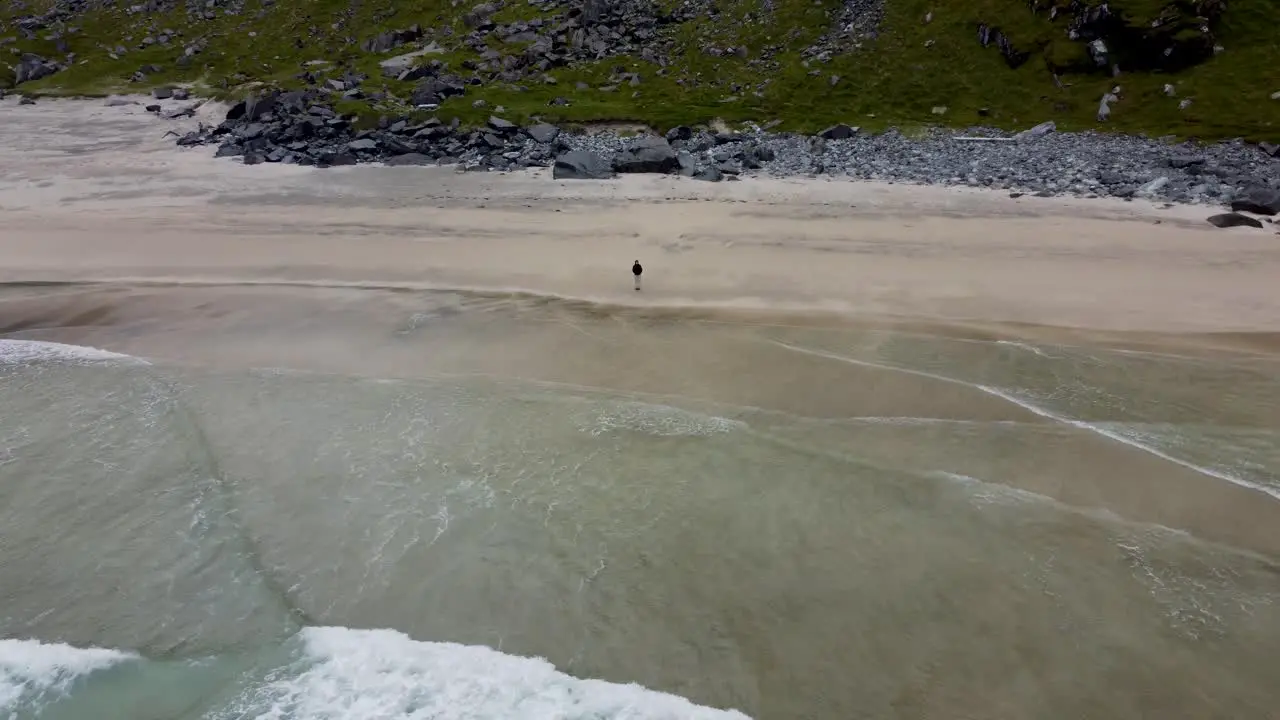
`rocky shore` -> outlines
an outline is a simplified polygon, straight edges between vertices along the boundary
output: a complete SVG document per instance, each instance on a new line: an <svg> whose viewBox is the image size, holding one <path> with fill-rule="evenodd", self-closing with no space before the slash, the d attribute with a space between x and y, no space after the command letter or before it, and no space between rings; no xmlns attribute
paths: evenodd
<svg viewBox="0 0 1280 720"><path fill-rule="evenodd" d="M307 91L251 97L233 106L223 122L177 137L181 146L217 145L216 154L250 164L276 162L329 167L376 161L390 165L456 165L467 172L553 166L556 179L604 179L619 173L670 173L714 183L756 173L776 177L835 176L878 181L982 187L1029 194L1150 199L1156 201L1235 206L1264 214L1280 213L1280 147L1238 141L1205 145L1115 134L1058 132L1050 122L1016 134L980 128L965 131L933 130L909 136L896 131L868 133L847 125L836 125L813 136L769 132L754 126L742 132L676 126L662 135L643 133L627 136L614 132L573 132L548 124L518 125L502 118L500 107L483 128L468 129L436 119L381 118L376 127L362 129ZM167 110L172 118L192 113L192 106Z"/></svg>

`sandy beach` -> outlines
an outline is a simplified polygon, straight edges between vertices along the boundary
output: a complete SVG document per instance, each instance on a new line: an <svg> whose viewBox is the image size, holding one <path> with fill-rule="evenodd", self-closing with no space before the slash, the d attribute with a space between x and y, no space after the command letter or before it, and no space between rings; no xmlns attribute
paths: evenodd
<svg viewBox="0 0 1280 720"><path fill-rule="evenodd" d="M632 305L821 311L872 318L1018 323L1098 330L1162 332L1270 332L1280 327L1280 291L1274 286L1280 247L1274 228L1219 230L1203 222L1212 209L1122 201L1024 197L978 190L831 181L749 180L715 184L663 177L629 176L606 182L552 181L546 171L507 174L459 173L450 168L355 168L245 167L198 149L178 150L164 134L219 117L212 105L186 121L158 118L137 105L104 108L99 101L46 101L23 108L8 100L2 151L3 280L115 280L346 283L509 291ZM644 293L633 293L627 269L635 258L647 267Z"/></svg>
<svg viewBox="0 0 1280 720"><path fill-rule="evenodd" d="M450 168L244 166L165 136L221 117L213 104L180 121L96 100L0 103L0 403L0 570L0 636L138 652L148 663L216 656L234 673L242 657L301 651L388 717L409 701L389 683L360 684L335 657L381 651L406 658L391 674L416 688L440 678L422 653L447 641L546 659L568 675L644 686L757 718L1263 717L1278 701L1270 663L1280 648L1280 241L1275 226L1218 230L1204 221L1214 208L815 179L708 183L658 176L556 182L547 172L466 173ZM146 359L151 365L95 365L74 350L29 342L89 346ZM247 679L243 695L218 707L263 707L264 686ZM329 697L304 673L287 693ZM211 476L230 512L194 489ZM633 291L629 267L645 264L643 291ZM365 628L390 628L409 637L361 636ZM144 691L104 685L107 698Z"/></svg>

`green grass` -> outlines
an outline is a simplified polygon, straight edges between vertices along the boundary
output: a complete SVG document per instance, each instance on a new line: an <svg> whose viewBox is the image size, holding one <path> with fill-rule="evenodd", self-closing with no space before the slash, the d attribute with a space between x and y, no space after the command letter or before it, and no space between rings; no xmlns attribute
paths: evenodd
<svg viewBox="0 0 1280 720"><path fill-rule="evenodd" d="M1032 13L1023 0L888 0L880 37L828 63L804 64L800 52L829 27L840 0L773 0L770 13L759 0L719 0L720 15L674 28L675 60L666 72L636 57L618 57L552 70L555 86L534 77L515 85L492 84L445 103L436 114L470 124L484 121L499 104L508 119L577 123L611 121L643 123L659 128L713 121L780 121L780 129L810 132L839 121L868 127L985 124L1019 129L1051 118L1065 129L1094 129L1203 138L1280 139L1280 102L1268 99L1280 86L1279 0L1233 0L1216 33L1227 50L1204 64L1179 73L1126 73L1117 78L1091 72L1081 45L1065 40L1065 25ZM191 25L181 10L165 16L126 16L120 8L101 9L73 21L82 31L67 40L81 62L55 76L21 86L24 92L39 94L94 94L143 90L162 83L188 82L206 94L235 97L260 83L293 88L306 60L330 60L334 76L349 68L370 75L363 88L408 98L411 85L380 77L376 63L387 56L362 53L359 43L380 31L419 23L448 52L435 56L455 69L474 54L459 42L467 31L461 17L473 2L453 6L449 0L280 0L269 6L250 0L241 15ZM1022 68L1009 70L996 48L979 46L976 28L983 21L996 25L1032 57ZM1188 8L1191 0L1111 0L1133 22L1149 22L1172 4ZM131 46L167 27L183 34L177 41L111 59L107 52L118 43ZM500 22L533 19L543 12L518 0L504 4L495 17ZM1094 119L1099 97L1116 83L1124 88L1108 124ZM344 102L343 110L369 116L409 111L386 101L378 106ZM187 69L176 65L184 45L204 36L208 47ZM618 69L641 74L642 84L601 91ZM53 42L43 37L7 46L53 57ZM746 47L746 58L705 54L709 45ZM128 78L142 64L158 64L164 70L139 84ZM10 36L13 7L0 8L0 37ZM768 64L748 62L770 47L782 48ZM548 104L556 96L570 99L567 108ZM1161 88L1175 84L1178 97L1166 97ZM1062 89L1053 82L1052 70L1061 72ZM1179 100L1190 97L1192 106L1180 111ZM932 107L947 106L946 115L933 115Z"/></svg>

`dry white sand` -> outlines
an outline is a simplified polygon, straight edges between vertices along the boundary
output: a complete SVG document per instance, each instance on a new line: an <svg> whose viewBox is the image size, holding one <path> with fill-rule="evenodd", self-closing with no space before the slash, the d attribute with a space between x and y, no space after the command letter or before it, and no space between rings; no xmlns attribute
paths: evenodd
<svg viewBox="0 0 1280 720"><path fill-rule="evenodd" d="M1214 209L1107 200L1010 197L1002 192L810 179L758 179L712 184L676 178L633 176L605 182L551 180L548 171L502 174L457 172L451 168L241 166L238 161L212 158L212 148L179 149L164 134L220 119L219 107L205 107L192 119L173 121L154 116L138 105L108 107L101 101L47 101L20 107L11 99L0 104L5 120L0 126L0 281L66 280L265 281L395 284L523 291L620 303L829 310L866 316L1041 324L1100 330L1169 332L1280 330L1280 241L1275 228L1218 230L1203 221ZM636 258L646 265L644 292L634 293L628 268Z"/></svg>

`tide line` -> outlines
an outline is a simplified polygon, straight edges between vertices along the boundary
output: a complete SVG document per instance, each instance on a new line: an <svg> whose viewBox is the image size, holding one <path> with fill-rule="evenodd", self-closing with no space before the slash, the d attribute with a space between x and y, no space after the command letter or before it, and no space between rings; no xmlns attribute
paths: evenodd
<svg viewBox="0 0 1280 720"><path fill-rule="evenodd" d="M899 372L971 388L1013 404L1046 419L1090 432L1105 438L1206 476L1229 482L1238 486L1259 492L1280 500L1280 489L1264 486L1234 475L1201 466L1173 456L1156 448L1149 447L1113 431L1098 427L1086 422L1065 417L1014 396L1003 390L989 386L969 382L929 372L852 358L820 350L798 346L772 339L771 342L792 351L855 365Z"/></svg>

